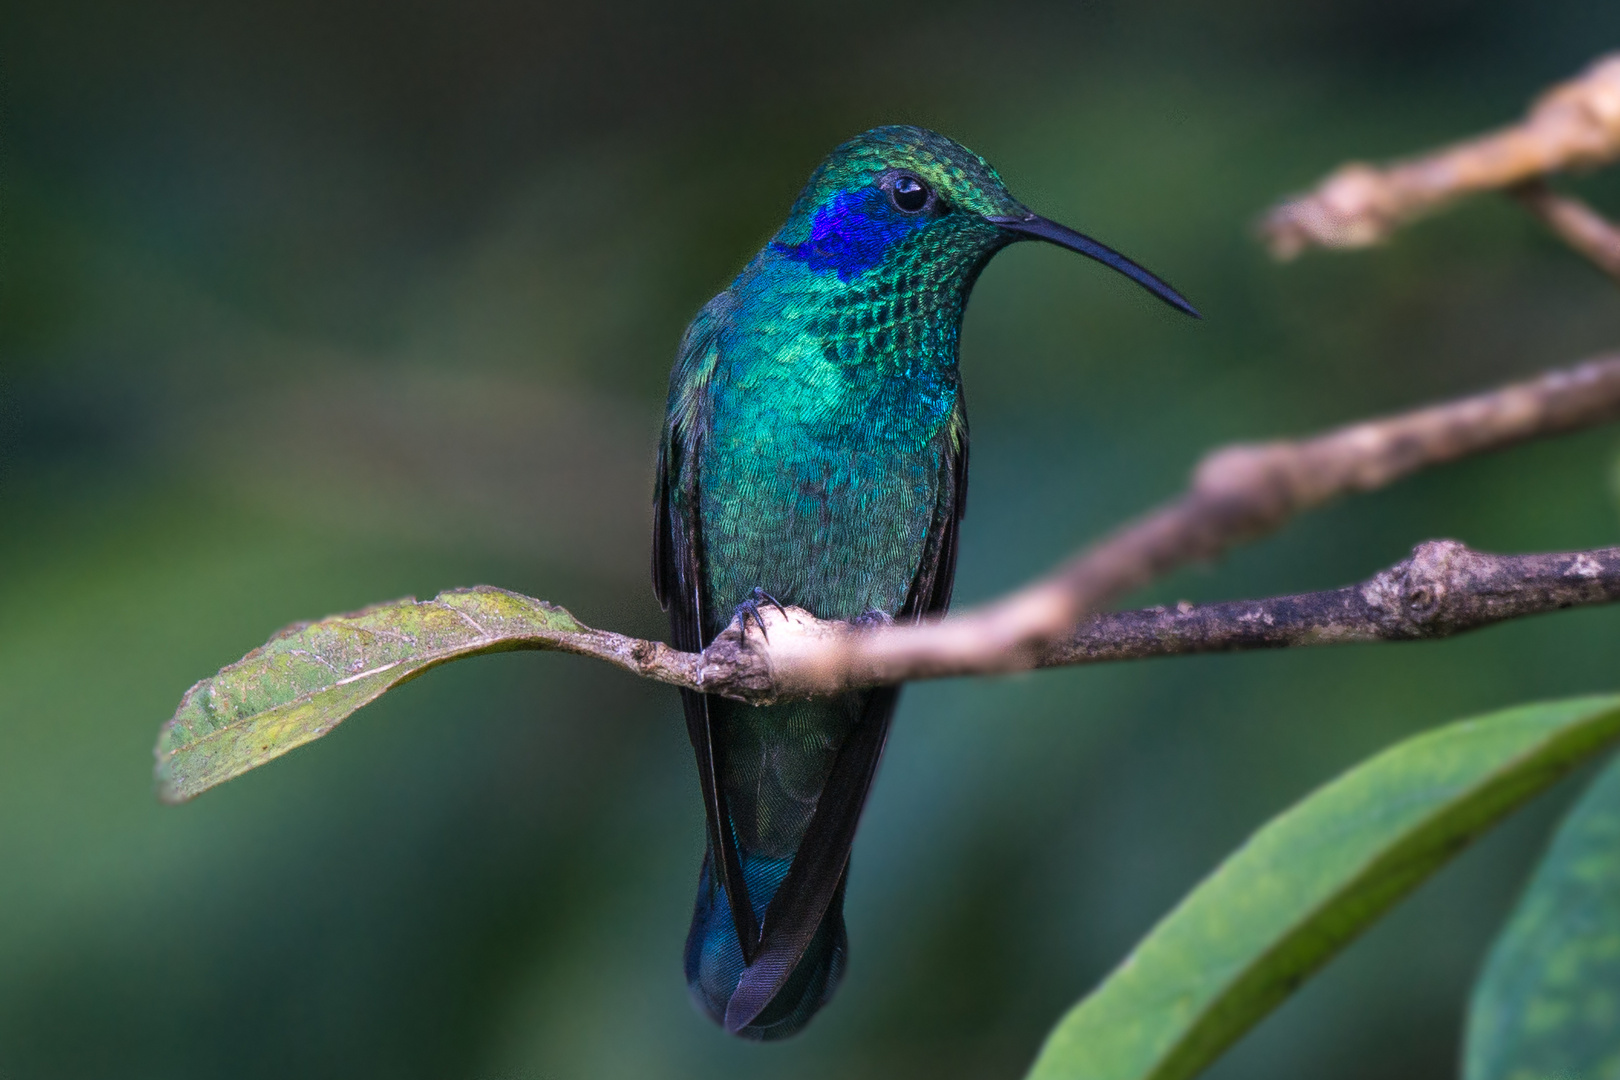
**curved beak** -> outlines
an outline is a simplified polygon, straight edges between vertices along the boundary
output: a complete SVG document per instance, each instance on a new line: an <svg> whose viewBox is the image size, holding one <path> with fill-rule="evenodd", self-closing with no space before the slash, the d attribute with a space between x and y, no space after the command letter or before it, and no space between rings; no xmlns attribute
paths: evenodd
<svg viewBox="0 0 1620 1080"><path fill-rule="evenodd" d="M1079 232L1030 212L1022 216L986 215L985 220L1005 230L1023 237L1043 240L1094 259L1130 278L1165 302L1191 316L1201 318L1200 313L1169 284L1125 256Z"/></svg>

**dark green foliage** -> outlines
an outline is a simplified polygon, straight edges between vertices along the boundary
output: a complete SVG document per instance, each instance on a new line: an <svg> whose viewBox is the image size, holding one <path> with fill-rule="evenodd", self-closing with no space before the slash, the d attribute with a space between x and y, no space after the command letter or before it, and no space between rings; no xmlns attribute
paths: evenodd
<svg viewBox="0 0 1620 1080"><path fill-rule="evenodd" d="M1071 1011L1052 1033L1030 1075L1031 1080L1181 1080L1201 1072L1222 1051L1291 994L1335 953L1482 832L1620 735L1620 696L1522 707L1441 728L1393 747L1319 790L1257 832L1152 930L1100 987Z"/></svg>
<svg viewBox="0 0 1620 1080"><path fill-rule="evenodd" d="M1536 1080L1569 1077L1603 1080L1620 1075L1620 765L1619 761L1603 769L1563 821L1506 928L1494 946L1474 993L1468 1020L1464 1075L1467 1080Z"/></svg>

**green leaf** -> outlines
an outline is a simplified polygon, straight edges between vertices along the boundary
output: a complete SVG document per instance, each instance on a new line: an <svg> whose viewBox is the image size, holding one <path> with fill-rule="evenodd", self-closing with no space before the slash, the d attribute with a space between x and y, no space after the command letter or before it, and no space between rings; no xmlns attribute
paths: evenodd
<svg viewBox="0 0 1620 1080"><path fill-rule="evenodd" d="M428 603L409 598L286 628L246 657L191 687L160 734L155 752L159 795L168 802L180 802L323 735L356 710L431 667L466 656L517 649L594 651L581 645L590 638L607 636L586 628L560 607L499 589L483 586L444 592Z"/></svg>
<svg viewBox="0 0 1620 1080"><path fill-rule="evenodd" d="M1620 759L1616 759L1599 776L1563 822L1507 926L1495 944L1473 995L1468 1021L1464 1059L1466 1080L1553 1080L1564 1077L1603 1080L1620 1079Z"/></svg>
<svg viewBox="0 0 1620 1080"><path fill-rule="evenodd" d="M1031 1071L1031 1080L1168 1080L1193 1076L1279 1003L1348 941L1491 824L1620 735L1620 695L1527 706L1444 727L1394 746L1327 785L1267 824L1167 915L1100 986L1065 1016L1050 1035Z"/></svg>

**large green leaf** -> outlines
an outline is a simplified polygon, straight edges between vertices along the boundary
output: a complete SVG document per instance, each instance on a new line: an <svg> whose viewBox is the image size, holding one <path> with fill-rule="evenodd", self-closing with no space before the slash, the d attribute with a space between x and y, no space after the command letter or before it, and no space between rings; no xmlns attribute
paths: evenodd
<svg viewBox="0 0 1620 1080"><path fill-rule="evenodd" d="M441 663L472 655L518 649L554 649L601 654L603 640L618 637L586 628L560 607L502 590L484 586L444 592L431 601L401 600L284 629L263 646L190 689L158 736L156 774L162 799L180 802L327 733L344 718L390 689Z"/></svg>
<svg viewBox="0 0 1620 1080"><path fill-rule="evenodd" d="M1620 1080L1620 762L1619 758L1602 772L1564 821L1507 926L1493 948L1471 1003L1465 1046L1465 1080L1550 1080L1566 1076L1591 1080Z"/></svg>
<svg viewBox="0 0 1620 1080"><path fill-rule="evenodd" d="M1280 1002L1356 934L1491 824L1620 735L1620 695L1521 707L1449 726L1400 743L1320 789L1261 829L1162 920L1109 977L1054 1028L1031 1071L1031 1080L1167 1080L1192 1076Z"/></svg>

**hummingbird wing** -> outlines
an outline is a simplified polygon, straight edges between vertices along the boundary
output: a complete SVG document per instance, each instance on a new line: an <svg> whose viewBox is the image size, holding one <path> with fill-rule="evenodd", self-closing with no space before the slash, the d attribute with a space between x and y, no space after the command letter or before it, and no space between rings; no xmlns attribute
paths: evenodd
<svg viewBox="0 0 1620 1080"><path fill-rule="evenodd" d="M718 359L720 330L736 303L728 290L717 295L695 316L682 338L672 372L665 418L656 467L651 569L654 592L664 609L670 612L678 649L702 649L700 551L697 515L697 451L710 425L708 386Z"/></svg>
<svg viewBox="0 0 1620 1080"><path fill-rule="evenodd" d="M905 604L896 615L897 622L914 622L932 615L943 614L948 608L953 591L958 549L959 525L965 514L970 441L965 405L959 388L956 407L944 432L943 467L935 513L924 552Z"/></svg>
<svg viewBox="0 0 1620 1080"><path fill-rule="evenodd" d="M707 386L718 357L720 331L734 304L730 291L720 293L699 312L684 334L672 373L666 419L657 462L651 571L655 595L670 614L675 648L700 652L707 644L703 635L702 539L698 511L698 450L709 426ZM722 782L721 742L715 737L710 698L694 691L680 691L690 740L696 755L707 826L709 850L720 865L714 868L729 901L745 960L751 957L760 933L748 894Z"/></svg>
<svg viewBox="0 0 1620 1080"><path fill-rule="evenodd" d="M724 1026L735 1033L752 1024L784 988L803 960L832 904L842 890L856 827L876 771L898 697L898 687L882 687L865 693L861 718L839 750L813 816L788 871L766 912L759 945L726 1007ZM965 511L969 440L965 410L960 400L944 433L935 517L905 604L896 621L911 622L946 611L953 590L959 524Z"/></svg>

